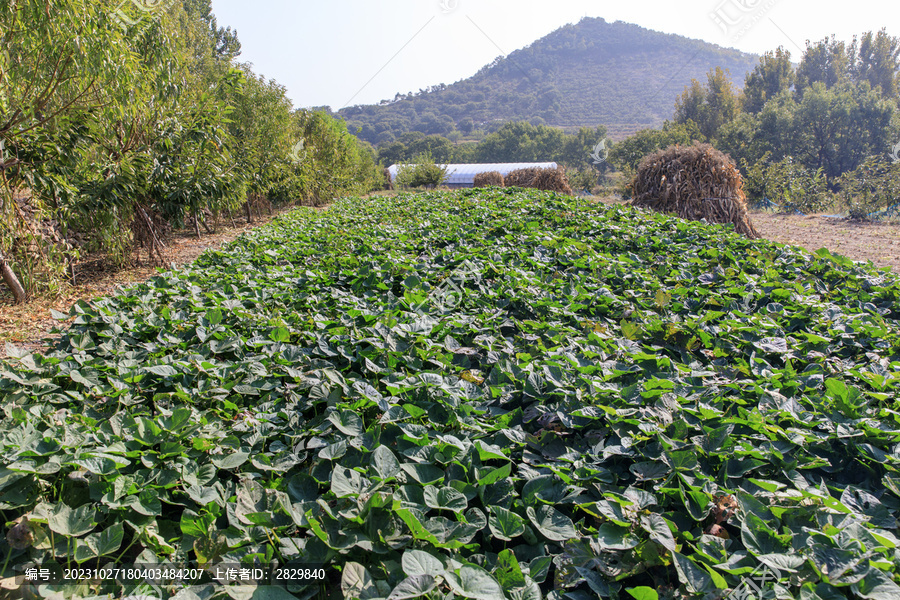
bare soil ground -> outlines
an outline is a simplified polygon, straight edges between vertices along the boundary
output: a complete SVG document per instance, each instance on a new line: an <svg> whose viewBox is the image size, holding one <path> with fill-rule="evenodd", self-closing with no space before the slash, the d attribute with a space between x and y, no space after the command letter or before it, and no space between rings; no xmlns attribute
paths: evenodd
<svg viewBox="0 0 900 600"><path fill-rule="evenodd" d="M829 216L825 214L809 215L775 213L752 210L750 217L754 226L764 238L777 242L802 247L811 252L824 247L833 253L845 256L855 261L870 261L879 268L889 268L894 273L900 276L900 222L863 222ZM624 202L618 195L594 198L606 204L614 204Z"/></svg>
<svg viewBox="0 0 900 600"><path fill-rule="evenodd" d="M859 222L819 215L790 215L755 212L750 214L753 224L763 237L777 242L800 246L812 252L824 247L833 253L842 255L857 261L870 261L878 267L889 268L896 274L900 275L900 225L871 222Z"/></svg>

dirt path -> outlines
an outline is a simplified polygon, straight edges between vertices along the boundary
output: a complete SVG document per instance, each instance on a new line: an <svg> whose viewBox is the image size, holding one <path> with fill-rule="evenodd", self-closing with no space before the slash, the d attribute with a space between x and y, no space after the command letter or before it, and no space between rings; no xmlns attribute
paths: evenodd
<svg viewBox="0 0 900 600"><path fill-rule="evenodd" d="M31 351L43 351L47 346L43 339L51 337L51 330L60 324L51 317L51 309L67 314L70 307L80 300L88 301L98 297L113 294L119 288L145 280L158 272L158 267L134 266L122 269L112 269L98 257L87 257L76 265L76 286L68 288L59 297L50 299L36 299L24 305L14 305L11 298L4 292L0 299L0 358L7 358L6 342ZM238 222L236 227L220 225L216 234L204 234L199 240L193 231L180 231L167 241L167 260L179 266L193 262L207 249L220 247L248 231L263 225L292 208L284 208L272 214L256 218L252 224Z"/></svg>
<svg viewBox="0 0 900 600"><path fill-rule="evenodd" d="M900 225L890 224L853 222L848 220L817 215L812 216L776 214L755 212L750 215L753 224L763 237L777 242L800 246L810 251L825 247L833 253L843 255L854 260L870 261L879 267L889 267L895 274L900 274Z"/></svg>

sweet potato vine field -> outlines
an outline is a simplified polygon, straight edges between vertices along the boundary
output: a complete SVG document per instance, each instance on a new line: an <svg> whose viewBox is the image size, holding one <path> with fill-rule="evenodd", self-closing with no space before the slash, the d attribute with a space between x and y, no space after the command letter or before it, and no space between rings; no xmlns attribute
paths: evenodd
<svg viewBox="0 0 900 600"><path fill-rule="evenodd" d="M0 509L9 529L1 549L7 577L28 563L94 566L168 562L177 565L266 564L322 566L326 579L283 586L227 586L206 579L156 590L179 598L404 598L503 600L618 598L721 598L760 578L765 598L897 600L900 596L900 385L900 287L895 276L841 258L744 238L727 229L544 193L510 188L338 201L327 213L299 209L182 269L164 273L119 295L73 308L74 323L48 355L21 355L0 364ZM44 597L134 593L136 588L108 582L64 587L29 585L27 593Z"/></svg>

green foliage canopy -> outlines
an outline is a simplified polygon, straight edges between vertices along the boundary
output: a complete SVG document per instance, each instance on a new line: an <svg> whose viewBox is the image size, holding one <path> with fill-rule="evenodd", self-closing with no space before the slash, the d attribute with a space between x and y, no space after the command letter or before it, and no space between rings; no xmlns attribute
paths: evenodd
<svg viewBox="0 0 900 600"><path fill-rule="evenodd" d="M235 32L217 26L209 0L193 0L161 6L79 0L5 0L0 3L0 132L3 193L0 197L0 252L25 277L27 290L33 294L60 286L67 261L75 258L78 251L36 231L50 222L62 238L78 232L86 240L81 250L102 251L114 262L127 263L136 243L149 243L151 258L161 259L161 240L166 229L193 220L196 231L243 206L256 202L323 202L341 194L368 192L380 181L372 149L349 134L345 125L328 115L294 111L282 85L254 73L249 67L235 62L241 48ZM12 202L13 192L30 190L28 216ZM305 160L294 159L294 148L305 139Z"/></svg>

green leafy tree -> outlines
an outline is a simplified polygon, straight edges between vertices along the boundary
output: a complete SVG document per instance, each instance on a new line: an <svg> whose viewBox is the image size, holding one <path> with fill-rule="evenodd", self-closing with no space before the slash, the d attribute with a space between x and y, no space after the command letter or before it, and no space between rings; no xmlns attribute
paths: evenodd
<svg viewBox="0 0 900 600"><path fill-rule="evenodd" d="M13 199L13 191L28 185L32 191L31 201L38 218L52 217L60 200L58 193L75 191L71 183L79 166L79 145L86 131L84 120L93 117L115 120L136 90L152 88L157 92L169 82L153 72L168 50L158 42L158 28L151 27L139 36L129 36L106 12L106 3L83 0L1 0L0 5L0 119L0 138L7 153L16 158L14 164L3 163L3 193L0 197L0 268L17 301L25 301L25 293L39 292L38 270L41 263L48 264L50 249L30 232L31 226L23 221ZM29 290L18 283L13 269L16 264L30 272ZM135 136L128 135L119 145L135 144ZM14 245L22 249L17 255L7 255ZM67 147L59 145L64 140L74 144ZM17 243L24 238L29 238L28 243ZM147 72L152 82L146 83Z"/></svg>
<svg viewBox="0 0 900 600"><path fill-rule="evenodd" d="M386 166L392 165L408 159L408 150L406 144L399 141L395 141L379 148L377 153L379 162L380 162Z"/></svg>
<svg viewBox="0 0 900 600"><path fill-rule="evenodd" d="M146 67L145 74L129 93L129 98L119 104L112 119L101 114L85 120L91 124L94 159L85 162L89 167L78 184L86 207L105 206L105 210L78 211L89 216L90 223L75 221L72 225L82 229L89 225L101 235L92 235L94 243L116 262L126 262L132 241L145 245L151 258L163 261L161 228L183 225L188 217L192 217L196 233L200 235L200 222L211 231L205 215L216 215L224 208L233 209L241 200L243 183L235 174L229 148L232 141L224 126L230 112L224 98L241 76L227 65L231 57L222 57L216 47L216 33L202 15L192 14L177 3L172 10L160 15L148 31L160 31L155 39L135 31L129 34L143 43L139 53ZM166 61L151 62L149 57L166 51Z"/></svg>
<svg viewBox="0 0 900 600"><path fill-rule="evenodd" d="M433 135L446 135L453 131L455 127L453 120L449 115L439 115L432 112L426 112L420 116L419 120L415 125L416 130L420 131L426 134Z"/></svg>
<svg viewBox="0 0 900 600"><path fill-rule="evenodd" d="M868 156L884 153L890 146L889 135L891 120L897 105L893 101L886 99L876 90L872 90L867 81L856 85L847 82L829 89L822 82L817 82L807 89L793 116L792 141L798 159L809 169L823 169L829 179L833 179L848 171L855 169Z"/></svg>
<svg viewBox="0 0 900 600"><path fill-rule="evenodd" d="M883 29L877 32L869 31L853 39L849 44L832 37L808 44L796 73L796 93L800 100L813 83L823 83L827 90L845 81L857 83L868 82L871 88L880 90L882 95L887 98L896 98L900 73L900 38L888 35L887 30Z"/></svg>
<svg viewBox="0 0 900 600"><path fill-rule="evenodd" d="M383 181L382 174L375 164L371 149L347 131L345 121L334 118L322 110L301 110L294 111L296 137L304 140L305 158L301 164L304 181L303 199L317 205L344 194L364 193L378 188Z"/></svg>
<svg viewBox="0 0 900 600"><path fill-rule="evenodd" d="M455 145L452 141L445 137L437 135L429 135L412 141L407 145L405 154L401 160L407 160L419 155L428 154L433 157L436 162L451 162L455 149Z"/></svg>
<svg viewBox="0 0 900 600"><path fill-rule="evenodd" d="M795 135L795 119L797 112L797 106L793 94L789 91L785 90L768 100L758 114L742 112L731 122L720 128L715 139L715 146L730 155L738 165L747 164L752 165L766 157L771 161L777 162L788 156L802 151Z"/></svg>
<svg viewBox="0 0 900 600"><path fill-rule="evenodd" d="M566 167L582 171L593 168L597 170L594 177L596 183L597 174L605 171L609 164L605 161L596 164L592 156L599 144L603 143L603 148L597 151L603 153L608 152L612 144L607 138L607 129L603 125L595 128L582 127L574 134L565 136L562 148L555 160Z"/></svg>
<svg viewBox="0 0 900 600"><path fill-rule="evenodd" d="M715 139L715 147L727 154L739 165L744 164L755 164L767 153L762 149L763 145L760 140L760 116L749 113L741 112L734 120L720 128Z"/></svg>
<svg viewBox="0 0 900 600"><path fill-rule="evenodd" d="M855 168L868 156L888 153L893 145L891 124L896 112L896 104L871 88L867 81L855 84L847 81L828 89L822 81L810 86L799 101L789 92L783 92L768 101L761 112L756 115L746 113L720 130L717 145L741 164L752 166L765 158L767 162L778 163L790 155L798 165L813 172L821 169L833 187L835 178Z"/></svg>
<svg viewBox="0 0 900 600"><path fill-rule="evenodd" d="M523 121L518 121L505 124L494 133L489 135L479 143L476 153L477 161L485 163L504 162L539 162L550 161L560 156L565 142L565 136L562 130L544 125L536 125Z"/></svg>
<svg viewBox="0 0 900 600"><path fill-rule="evenodd" d="M181 0L182 12L191 21L206 31L205 37L210 45L212 51L211 56L217 61L226 64L241 54L241 45L237 35L237 31L230 28L218 27L217 21L212 12L212 0ZM203 52L199 57L205 58L211 55ZM200 44L191 44L196 48Z"/></svg>
<svg viewBox="0 0 900 600"><path fill-rule="evenodd" d="M691 122L699 125L705 122L706 116L705 106L706 98L706 91L698 80L692 78L690 86L685 88L679 99L676 100L674 119L675 123L684 124Z"/></svg>
<svg viewBox="0 0 900 600"><path fill-rule="evenodd" d="M738 96L735 92L728 72L716 66L716 69L708 74L707 93L705 106L706 110L706 117L704 122L699 124L701 132L708 137L714 137L720 127L734 119L739 110Z"/></svg>
<svg viewBox="0 0 900 600"><path fill-rule="evenodd" d="M757 159L768 152L774 161L778 161L789 155L794 155L801 151L800 146L800 140L795 137L797 106L794 94L787 92L783 92L774 98L770 99L758 116L758 129L756 133L754 151Z"/></svg>
<svg viewBox="0 0 900 600"><path fill-rule="evenodd" d="M768 100L791 88L794 80L794 71L790 59L790 53L781 46L773 52L767 52L760 58L760 62L746 78L742 94L741 109L746 112L756 114L760 112Z"/></svg>
<svg viewBox="0 0 900 600"><path fill-rule="evenodd" d="M828 186L828 181L822 169L813 171L797 163L789 156L777 162L768 162L767 156L750 167L743 165L747 173L744 182L744 189L750 202L758 206L773 207L782 212L817 212L829 206L834 200Z"/></svg>
<svg viewBox="0 0 900 600"><path fill-rule="evenodd" d="M674 123L667 120L661 129L650 128L641 130L614 145L609 153L608 161L625 173L627 180L635 172L640 161L647 155L673 145L691 145L694 141L705 142L706 138L700 132L696 124L692 121L685 123Z"/></svg>
<svg viewBox="0 0 900 600"><path fill-rule="evenodd" d="M55 120L81 110L100 109L136 83L141 75L141 63L128 37L110 21L102 3L79 0L60 0L53 3L53 12L43 0L1 0L0 5L0 37L4 51L0 53L0 134L8 147L15 147L18 140L29 132L51 127Z"/></svg>
<svg viewBox="0 0 900 600"><path fill-rule="evenodd" d="M84 232L87 250L101 250L115 262L127 262L136 243L149 244L148 254L162 261L163 233L192 219L196 235L223 211L230 212L248 200L284 202L311 197L316 203L343 193L373 189L381 179L372 148L350 135L345 125L326 113L294 112L282 86L254 74L247 65L235 70L240 44L234 31L218 27L209 0L184 0L156 10L152 5L86 0L0 0L0 172L4 192L0 200L0 271L18 301L61 280L62 268L74 252L45 241L49 236L33 233L42 223L54 223L61 233ZM27 188L32 193L27 220L13 198L13 191ZM301 161L294 151L301 140L310 141Z"/></svg>
<svg viewBox="0 0 900 600"><path fill-rule="evenodd" d="M739 102L727 71L717 67L707 73L707 83L704 87L696 80L692 80L691 86L687 88L676 102L674 120L678 123L685 124L692 120L697 124L702 134L708 138L714 137L719 128L734 119L739 110Z"/></svg>
<svg viewBox="0 0 900 600"><path fill-rule="evenodd" d="M898 82L900 82L900 38L888 35L884 28L876 33L870 31L863 34L858 41L858 51L856 63L854 69L854 76L857 81L868 81L873 89L879 89L884 97L896 97L898 93Z"/></svg>
<svg viewBox="0 0 900 600"><path fill-rule="evenodd" d="M280 179L274 177L300 140L293 138L292 109L283 86L253 73L248 65L243 64L241 82L229 95L229 103L235 107L228 126L234 142L234 151L236 166L247 182L247 203L246 207L248 222L252 220L252 206L271 199L274 195L272 184Z"/></svg>
<svg viewBox="0 0 900 600"><path fill-rule="evenodd" d="M188 107L182 106L177 118L168 120L160 128L161 134L154 145L154 168L151 175L148 198L154 208L162 213L171 223L181 226L189 216L199 239L201 222L207 231L212 231L206 219L207 215L216 217L223 211L230 213L240 206L247 194L248 180L240 170L242 163L235 160L233 153L239 149L225 125L234 108L210 95L200 97L198 104ZM232 81L240 77L240 72L232 72ZM270 170L266 175L272 177Z"/></svg>
<svg viewBox="0 0 900 600"><path fill-rule="evenodd" d="M896 163L877 156L870 156L852 171L845 174L838 180L841 198L852 218L863 220L870 220L880 211L888 212L895 217L900 211L900 163Z"/></svg>
<svg viewBox="0 0 900 600"><path fill-rule="evenodd" d="M837 40L833 34L830 38L826 38L815 43L808 43L796 72L795 88L798 97L802 98L806 91L816 83L822 83L827 90L843 81L851 78L854 60L852 48L842 41Z"/></svg>
<svg viewBox="0 0 900 600"><path fill-rule="evenodd" d="M452 160L453 163L469 164L477 162L478 144L473 142L463 142L457 144L454 149Z"/></svg>

